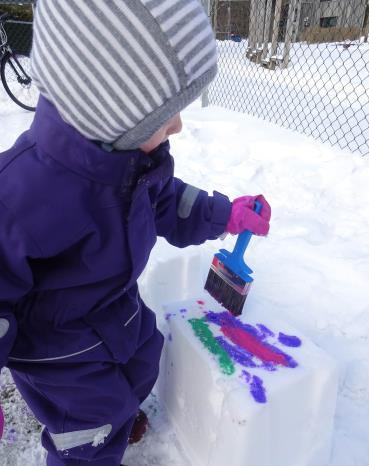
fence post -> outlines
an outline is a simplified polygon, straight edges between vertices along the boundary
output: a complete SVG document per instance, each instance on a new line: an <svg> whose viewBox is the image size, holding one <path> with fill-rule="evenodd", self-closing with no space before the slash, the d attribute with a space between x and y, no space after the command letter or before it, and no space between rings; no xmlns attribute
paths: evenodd
<svg viewBox="0 0 369 466"><path fill-rule="evenodd" d="M265 0L259 0L257 3L257 7L255 16L256 26L256 45L255 62L260 64L262 55L264 38L265 11Z"/></svg>
<svg viewBox="0 0 369 466"><path fill-rule="evenodd" d="M247 56L249 58L251 58L255 50L256 46L256 1L258 0L250 0L250 8L249 29L248 41Z"/></svg>
<svg viewBox="0 0 369 466"><path fill-rule="evenodd" d="M365 27L364 25L363 30L363 35L364 37L363 42L366 43L368 42L369 30L369 25L368 25Z"/></svg>
<svg viewBox="0 0 369 466"><path fill-rule="evenodd" d="M283 53L282 68L286 68L288 67L291 44L292 39L294 22L296 9L296 4L297 0L290 0L288 12L288 16L286 28L285 39L285 43Z"/></svg>
<svg viewBox="0 0 369 466"><path fill-rule="evenodd" d="M297 8L296 12L295 27L293 37L293 42L296 42L298 38L298 34L300 29L300 23L302 7L302 0L297 0L297 4L296 8Z"/></svg>
<svg viewBox="0 0 369 466"><path fill-rule="evenodd" d="M274 0L267 0L265 19L264 28L264 42L263 46L262 59L265 59L268 53L269 38L271 21L272 13L272 1Z"/></svg>
<svg viewBox="0 0 369 466"><path fill-rule="evenodd" d="M277 45L278 45L279 25L281 16L282 6L282 1L284 0L276 0L275 10L274 15L273 32L271 48L271 60L276 59Z"/></svg>
<svg viewBox="0 0 369 466"><path fill-rule="evenodd" d="M347 21L348 15L347 17L348 11L348 7L345 3L342 5L341 18L340 16L339 26L343 28L348 26Z"/></svg>
<svg viewBox="0 0 369 466"><path fill-rule="evenodd" d="M231 37L231 32L232 34L231 27L231 9L230 2L227 7L227 32L226 30L227 36L228 41Z"/></svg>
<svg viewBox="0 0 369 466"><path fill-rule="evenodd" d="M202 107L206 107L209 106L209 94L208 87L206 87L203 92L201 96L201 99ZM212 0L202 0L204 8L209 19L210 20L211 20L210 15L211 17L211 4ZM214 28L214 32L216 38L216 31Z"/></svg>
<svg viewBox="0 0 369 466"><path fill-rule="evenodd" d="M213 2L212 17L212 25L215 32L215 34L216 34L218 27L218 12L219 0L211 0L207 0L208 5L210 2L211 1ZM209 13L210 15L210 6L208 11Z"/></svg>
<svg viewBox="0 0 369 466"><path fill-rule="evenodd" d="M258 8L256 13L257 25L257 49L262 49L263 45L264 34L265 14L265 0L260 0L258 3Z"/></svg>

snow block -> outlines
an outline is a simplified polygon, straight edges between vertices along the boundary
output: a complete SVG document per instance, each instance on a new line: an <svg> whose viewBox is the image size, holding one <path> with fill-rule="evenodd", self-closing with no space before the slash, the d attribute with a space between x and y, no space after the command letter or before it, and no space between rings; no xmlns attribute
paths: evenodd
<svg viewBox="0 0 369 466"><path fill-rule="evenodd" d="M325 466L329 463L338 380L338 369L333 359L293 328L264 312L253 313L248 310L241 317L234 317L210 297L171 304L164 307L169 327L169 331L162 359L158 390L161 402L167 407L168 415L176 430L178 438L192 466Z"/></svg>

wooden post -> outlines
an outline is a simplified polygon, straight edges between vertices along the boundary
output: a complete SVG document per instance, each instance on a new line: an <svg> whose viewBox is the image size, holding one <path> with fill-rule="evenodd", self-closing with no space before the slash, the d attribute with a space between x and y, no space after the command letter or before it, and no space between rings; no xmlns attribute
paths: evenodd
<svg viewBox="0 0 369 466"><path fill-rule="evenodd" d="M261 59L263 47L264 23L265 19L265 0L257 0L256 5L254 18L255 22L255 52L253 55L253 61L258 64L261 62Z"/></svg>
<svg viewBox="0 0 369 466"><path fill-rule="evenodd" d="M264 35L263 39L264 41L263 46L262 59L266 58L268 54L268 50L269 40L270 29L272 10L272 0L267 0L265 19L264 28Z"/></svg>
<svg viewBox="0 0 369 466"><path fill-rule="evenodd" d="M260 50L263 46L265 17L265 0L259 0L257 3L256 17L257 33L257 43L256 48Z"/></svg>
<svg viewBox="0 0 369 466"><path fill-rule="evenodd" d="M297 0L290 0L289 4L288 15L285 37L285 43L283 53L282 67L286 68L288 67L291 44L293 32L293 28L295 16L296 6Z"/></svg>
<svg viewBox="0 0 369 466"><path fill-rule="evenodd" d="M209 94L208 87L206 87L203 92L201 96L202 107L206 107L209 106ZM210 20L211 10L211 2L214 0L203 0L203 5L206 12Z"/></svg>
<svg viewBox="0 0 369 466"><path fill-rule="evenodd" d="M253 53L254 53L256 46L256 1L258 0L250 0L250 8L249 29L248 45L247 54L248 58L251 58Z"/></svg>
<svg viewBox="0 0 369 466"><path fill-rule="evenodd" d="M350 3L348 6L347 4L346 17L346 27L351 27L355 25L352 23L351 22L353 14L352 7L352 6Z"/></svg>
<svg viewBox="0 0 369 466"><path fill-rule="evenodd" d="M362 30L363 40L364 43L366 43L368 42L369 30L369 22L365 27L365 20L364 23Z"/></svg>
<svg viewBox="0 0 369 466"><path fill-rule="evenodd" d="M215 34L216 35L218 27L218 14L219 0L212 0L213 5L212 24Z"/></svg>
<svg viewBox="0 0 369 466"><path fill-rule="evenodd" d="M227 39L229 40L231 37L231 32L232 34L231 27L231 7L229 2L227 9Z"/></svg>
<svg viewBox="0 0 369 466"><path fill-rule="evenodd" d="M341 16L338 22L338 26L344 28L348 26L348 6L345 1L342 6Z"/></svg>
<svg viewBox="0 0 369 466"><path fill-rule="evenodd" d="M296 15L295 26L293 34L293 37L292 41L295 42L298 40L298 36L300 31L300 22L302 7L302 0L297 0L296 11Z"/></svg>
<svg viewBox="0 0 369 466"><path fill-rule="evenodd" d="M277 50L278 43L279 25L281 16L282 8L282 0L276 0L276 2L274 16L273 31L271 49L271 59L275 58Z"/></svg>

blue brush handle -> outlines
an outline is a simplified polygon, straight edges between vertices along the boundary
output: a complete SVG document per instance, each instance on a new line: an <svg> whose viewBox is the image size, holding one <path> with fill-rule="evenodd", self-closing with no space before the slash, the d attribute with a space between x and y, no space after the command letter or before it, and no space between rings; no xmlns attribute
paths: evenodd
<svg viewBox="0 0 369 466"><path fill-rule="evenodd" d="M243 257L246 249L249 243L252 236L252 231L246 230L240 234L239 234L234 248L231 253L225 249L221 249L220 252L222 256L222 259L225 265L235 272L243 271L249 274L253 272L245 263ZM259 201L255 201L254 206L254 211L259 215L262 209L262 205Z"/></svg>
<svg viewBox="0 0 369 466"><path fill-rule="evenodd" d="M252 236L252 232L248 230L245 230L245 231L238 235L238 237L234 248L231 254L231 256L236 256L242 258L243 258L246 249L249 243ZM260 214L262 208L262 204L258 201L255 201L254 206L254 211L258 214Z"/></svg>

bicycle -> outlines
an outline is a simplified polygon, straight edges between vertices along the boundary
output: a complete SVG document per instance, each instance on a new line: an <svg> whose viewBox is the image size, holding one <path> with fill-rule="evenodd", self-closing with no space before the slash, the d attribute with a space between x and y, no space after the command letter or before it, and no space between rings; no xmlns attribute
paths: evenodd
<svg viewBox="0 0 369 466"><path fill-rule="evenodd" d="M3 86L6 92L15 103L22 108L31 111L35 111L39 93L35 85L32 81L30 73L30 60L29 56L15 53L8 44L8 40L4 25L11 18L8 13L0 14L0 75Z"/></svg>

